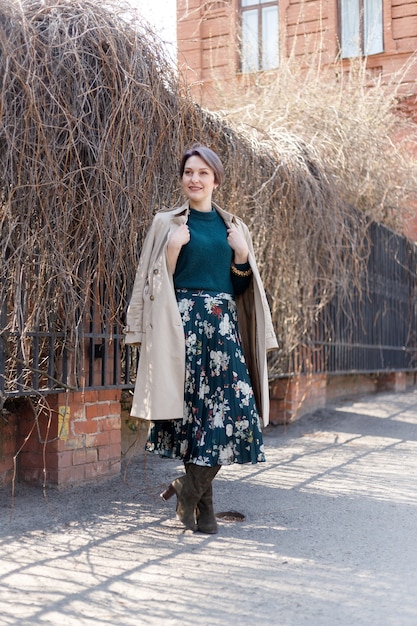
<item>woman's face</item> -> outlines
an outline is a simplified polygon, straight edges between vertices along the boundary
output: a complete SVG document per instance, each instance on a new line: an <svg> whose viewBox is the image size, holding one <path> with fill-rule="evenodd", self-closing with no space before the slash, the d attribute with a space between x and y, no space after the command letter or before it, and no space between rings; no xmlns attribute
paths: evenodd
<svg viewBox="0 0 417 626"><path fill-rule="evenodd" d="M213 190L218 186L215 180L214 172L201 157L194 155L187 159L185 164L184 171L182 178L182 187L185 194L188 198L193 208L206 208L207 211L211 207L211 201Z"/></svg>

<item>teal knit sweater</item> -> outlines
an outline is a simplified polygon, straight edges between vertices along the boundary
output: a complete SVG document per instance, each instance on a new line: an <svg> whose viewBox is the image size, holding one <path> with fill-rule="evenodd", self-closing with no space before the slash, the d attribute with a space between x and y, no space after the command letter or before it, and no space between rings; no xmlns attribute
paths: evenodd
<svg viewBox="0 0 417 626"><path fill-rule="evenodd" d="M227 242L227 228L223 220L216 210L209 212L202 212L191 208L187 224L190 232L190 241L181 250L177 263L174 275L174 284L176 288L197 289L234 294L242 292L248 285L250 279L231 276L230 270L233 257L233 251ZM242 269L250 266L246 264L245 266L236 266Z"/></svg>

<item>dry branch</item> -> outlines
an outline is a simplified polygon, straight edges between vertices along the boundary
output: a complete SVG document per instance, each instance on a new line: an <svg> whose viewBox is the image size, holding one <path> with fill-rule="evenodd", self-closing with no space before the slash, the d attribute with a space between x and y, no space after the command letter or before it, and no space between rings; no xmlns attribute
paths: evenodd
<svg viewBox="0 0 417 626"><path fill-rule="evenodd" d="M27 333L41 331L56 334L56 351L69 350L73 355L73 380L79 381L79 357L84 329L93 305L99 312L102 325L122 325L125 303L130 293L142 241L155 209L162 206L179 202L178 160L184 149L197 140L217 149L226 167L226 182L216 198L222 206L242 216L252 228L258 260L270 299L281 348L273 368L282 372L296 346L307 340L319 312L337 288L347 291L359 275L366 224L341 202L331 173L315 148L287 131L261 136L235 127L221 115L210 113L194 105L163 52L157 37L140 17L127 19L119 3L69 0L0 0L0 87L1 255L2 302L7 302L7 316L1 328L5 338L15 331L20 340L7 343L9 383L13 387L17 358L23 359L30 371L31 356Z"/></svg>

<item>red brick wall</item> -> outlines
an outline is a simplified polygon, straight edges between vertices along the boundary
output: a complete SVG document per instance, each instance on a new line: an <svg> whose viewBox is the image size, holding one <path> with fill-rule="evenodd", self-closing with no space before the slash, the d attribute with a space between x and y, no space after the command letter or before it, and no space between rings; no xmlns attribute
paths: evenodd
<svg viewBox="0 0 417 626"><path fill-rule="evenodd" d="M18 414L12 416L12 428L10 436L5 435L6 428L1 429L0 449L3 454L0 458L0 483L9 482L12 476L13 456L20 449L17 459L18 479L29 482L61 486L78 484L102 477L108 477L120 472L121 458L121 390L103 390L63 393L46 397L45 408L40 411L36 420L33 407L29 401L23 404Z"/></svg>
<svg viewBox="0 0 417 626"><path fill-rule="evenodd" d="M337 39L329 37L330 33L335 33L337 7L335 2L323 2L319 0L289 0L284 5L280 4L281 24L283 19L285 24L281 29L281 54L287 57L293 56L298 57L314 53L320 50L326 53L328 61L335 58L337 51L336 43Z"/></svg>
<svg viewBox="0 0 417 626"><path fill-rule="evenodd" d="M409 52L416 49L417 43L417 5L415 0L393 0L390 2L385 2L385 8L391 9L392 29L392 36L396 44L397 51Z"/></svg>
<svg viewBox="0 0 417 626"><path fill-rule="evenodd" d="M345 399L349 399L362 394L368 394L387 391L396 392L401 392L416 385L416 374L403 372L389 372L391 373L371 374L360 374L330 375L322 374L294 376L275 380L270 385L271 406L270 419L272 425L287 424L299 418L303 415Z"/></svg>
<svg viewBox="0 0 417 626"><path fill-rule="evenodd" d="M326 374L317 374L306 376L303 375L277 379L270 384L270 420L273 425L289 423L308 412L324 407L326 403Z"/></svg>
<svg viewBox="0 0 417 626"><path fill-rule="evenodd" d="M211 92L212 86L212 81L225 80L237 71L237 52L235 44L237 33L237 15L234 0L228 2L215 0L202 3L198 0L177 0L177 24L178 58L179 67L198 102L204 102Z"/></svg>

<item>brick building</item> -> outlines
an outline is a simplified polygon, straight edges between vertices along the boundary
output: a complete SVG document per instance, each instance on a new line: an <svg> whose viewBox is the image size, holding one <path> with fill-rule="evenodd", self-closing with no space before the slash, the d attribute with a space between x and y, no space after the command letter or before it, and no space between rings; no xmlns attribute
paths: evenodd
<svg viewBox="0 0 417 626"><path fill-rule="evenodd" d="M292 56L301 59L320 49L321 62L329 64L342 57L348 64L351 57L366 56L369 70L387 77L401 70L413 56L417 48L417 3L413 0L209 0L205 2L198 0L177 0L177 30L179 66L197 102L204 105L211 105L213 82L220 82L225 90L231 77L242 76L255 72L277 70L282 59ZM404 106L416 113L416 94L417 64L413 63L402 77L401 94Z"/></svg>

